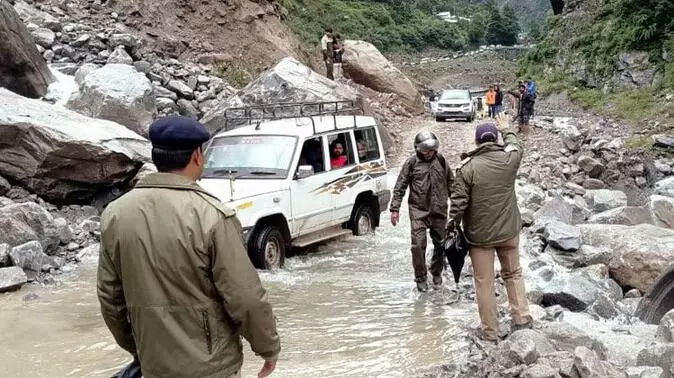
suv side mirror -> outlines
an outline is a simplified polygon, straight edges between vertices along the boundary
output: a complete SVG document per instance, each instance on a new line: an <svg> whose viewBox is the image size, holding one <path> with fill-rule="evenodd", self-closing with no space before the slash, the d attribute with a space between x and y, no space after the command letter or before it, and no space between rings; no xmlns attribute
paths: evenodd
<svg viewBox="0 0 674 378"><path fill-rule="evenodd" d="M309 177L313 175L314 175L314 171L313 166L309 165L300 165L296 173L295 178L297 179L301 179Z"/></svg>

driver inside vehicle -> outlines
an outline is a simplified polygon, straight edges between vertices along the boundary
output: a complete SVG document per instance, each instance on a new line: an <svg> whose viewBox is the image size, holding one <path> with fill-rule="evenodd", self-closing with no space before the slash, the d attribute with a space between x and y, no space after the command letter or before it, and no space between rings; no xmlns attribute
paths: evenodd
<svg viewBox="0 0 674 378"><path fill-rule="evenodd" d="M299 166L305 165L309 165L313 167L314 173L324 172L324 167L322 154L320 138L315 138L306 141L304 145L300 155Z"/></svg>

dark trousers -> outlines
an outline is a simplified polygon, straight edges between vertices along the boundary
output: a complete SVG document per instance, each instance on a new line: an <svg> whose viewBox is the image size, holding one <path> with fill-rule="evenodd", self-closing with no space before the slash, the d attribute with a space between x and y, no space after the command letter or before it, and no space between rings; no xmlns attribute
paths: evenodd
<svg viewBox="0 0 674 378"><path fill-rule="evenodd" d="M412 260L416 282L425 282L427 279L426 254L427 244L427 230L430 230L430 234L434 248L430 266L430 271L433 276L440 276L444 267L444 249L442 245L442 241L445 235L446 217L425 217L427 218L417 220L411 219L411 246Z"/></svg>
<svg viewBox="0 0 674 378"><path fill-rule="evenodd" d="M325 61L326 71L326 75L328 79L334 80L334 76L333 72L334 66L333 61L332 59L328 59L326 60Z"/></svg>

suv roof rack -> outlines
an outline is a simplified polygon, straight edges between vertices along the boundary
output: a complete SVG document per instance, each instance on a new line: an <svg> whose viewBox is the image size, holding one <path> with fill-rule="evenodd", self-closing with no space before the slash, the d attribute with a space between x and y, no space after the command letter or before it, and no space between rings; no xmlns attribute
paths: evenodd
<svg viewBox="0 0 674 378"><path fill-rule="evenodd" d="M337 122L336 117L339 115L349 115L353 116L353 127L356 128L356 115L364 115L364 111L362 107L349 100L343 100L341 101L305 102L297 102L275 103L268 104L229 108L224 111L225 125L224 130L228 131L235 128L256 123L258 127L261 121L296 118L307 118L311 121L314 134L316 133L316 127L313 117L318 116L333 116L334 128L337 131Z"/></svg>

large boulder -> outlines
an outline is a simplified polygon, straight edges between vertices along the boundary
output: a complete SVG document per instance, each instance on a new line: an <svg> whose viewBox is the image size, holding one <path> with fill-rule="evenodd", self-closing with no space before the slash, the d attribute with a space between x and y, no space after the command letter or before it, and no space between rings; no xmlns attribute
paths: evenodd
<svg viewBox="0 0 674 378"><path fill-rule="evenodd" d="M0 175L16 181L33 192L55 202L90 200L98 190L129 181L143 164L150 161L150 145L147 140L123 126L113 122L86 117L57 105L51 105L45 102L22 97L0 88Z"/></svg>
<svg viewBox="0 0 674 378"><path fill-rule="evenodd" d="M548 244L555 248L565 251L576 251L581 247L582 239L580 231L576 226L572 226L556 220L553 220L546 224L543 235Z"/></svg>
<svg viewBox="0 0 674 378"><path fill-rule="evenodd" d="M602 212L591 216L587 221L587 223L613 224L630 225L635 225L645 223L652 224L653 222L650 210L642 207L624 206Z"/></svg>
<svg viewBox="0 0 674 378"><path fill-rule="evenodd" d="M7 243L11 248L32 241L38 241L46 250L53 250L60 242L59 230L52 215L46 210L34 202L27 202L8 205L0 208L0 244Z"/></svg>
<svg viewBox="0 0 674 378"><path fill-rule="evenodd" d="M634 226L590 224L579 225L585 244L594 246L607 248L614 251L609 263L610 274L621 286L639 289L642 293L648 291L655 280L674 260L674 230L668 229L646 224Z"/></svg>
<svg viewBox="0 0 674 378"><path fill-rule="evenodd" d="M10 3L5 1L0 1L0 86L27 97L38 98L46 94L49 86L55 79L45 61L37 49L34 39Z"/></svg>
<svg viewBox="0 0 674 378"><path fill-rule="evenodd" d="M303 103L337 101L352 101L357 105L362 105L362 98L358 92L350 87L327 78L315 72L292 57L286 57L274 67L264 73L230 98L223 102L219 103L205 114L201 120L211 132L216 132L226 127L224 115L225 110L235 107L262 105L278 103ZM240 123L234 123L230 128L240 125ZM292 112L291 108L286 108L287 112ZM261 113L255 112L255 117ZM276 114L281 115L282 110ZM241 115L237 112L234 116Z"/></svg>
<svg viewBox="0 0 674 378"><path fill-rule="evenodd" d="M528 209L534 211L536 211L540 209L546 197L545 192L538 186L517 181L515 186L518 203L518 206L522 209Z"/></svg>
<svg viewBox="0 0 674 378"><path fill-rule="evenodd" d="M19 288L26 283L28 279L26 275L22 268L16 267L6 267L4 268L0 268L0 293L7 291L15 290Z"/></svg>
<svg viewBox="0 0 674 378"><path fill-rule="evenodd" d="M530 300L545 307L559 305L572 311L584 311L592 305L602 296L606 296L615 301L622 295L617 284L608 278L608 271L605 266L597 265L568 272L549 266L544 266L529 274L526 279L527 293Z"/></svg>
<svg viewBox="0 0 674 378"><path fill-rule="evenodd" d="M79 86L79 91L70 98L66 106L68 108L90 117L99 118L116 122L125 126L136 133L146 136L150 125L157 116L153 86L145 75L135 70L133 66L125 64L107 64L101 68L88 73Z"/></svg>
<svg viewBox="0 0 674 378"><path fill-rule="evenodd" d="M48 271L53 268L58 267L58 263L56 263L55 259L45 254L42 245L36 241L31 241L13 248L10 253L10 258L13 265L21 268L25 271L31 271L35 272Z"/></svg>
<svg viewBox="0 0 674 378"><path fill-rule="evenodd" d="M605 189L599 189L595 190L587 190L584 198L595 213L599 213L610 210L615 208L627 206L627 197L625 193L621 191Z"/></svg>
<svg viewBox="0 0 674 378"><path fill-rule="evenodd" d="M421 114L424 110L424 106L419 93L413 82L385 58L374 45L368 42L362 41L348 40L344 42L343 69L345 76L351 79L355 82L380 92L387 93L393 93L399 96L407 109L416 114Z"/></svg>

